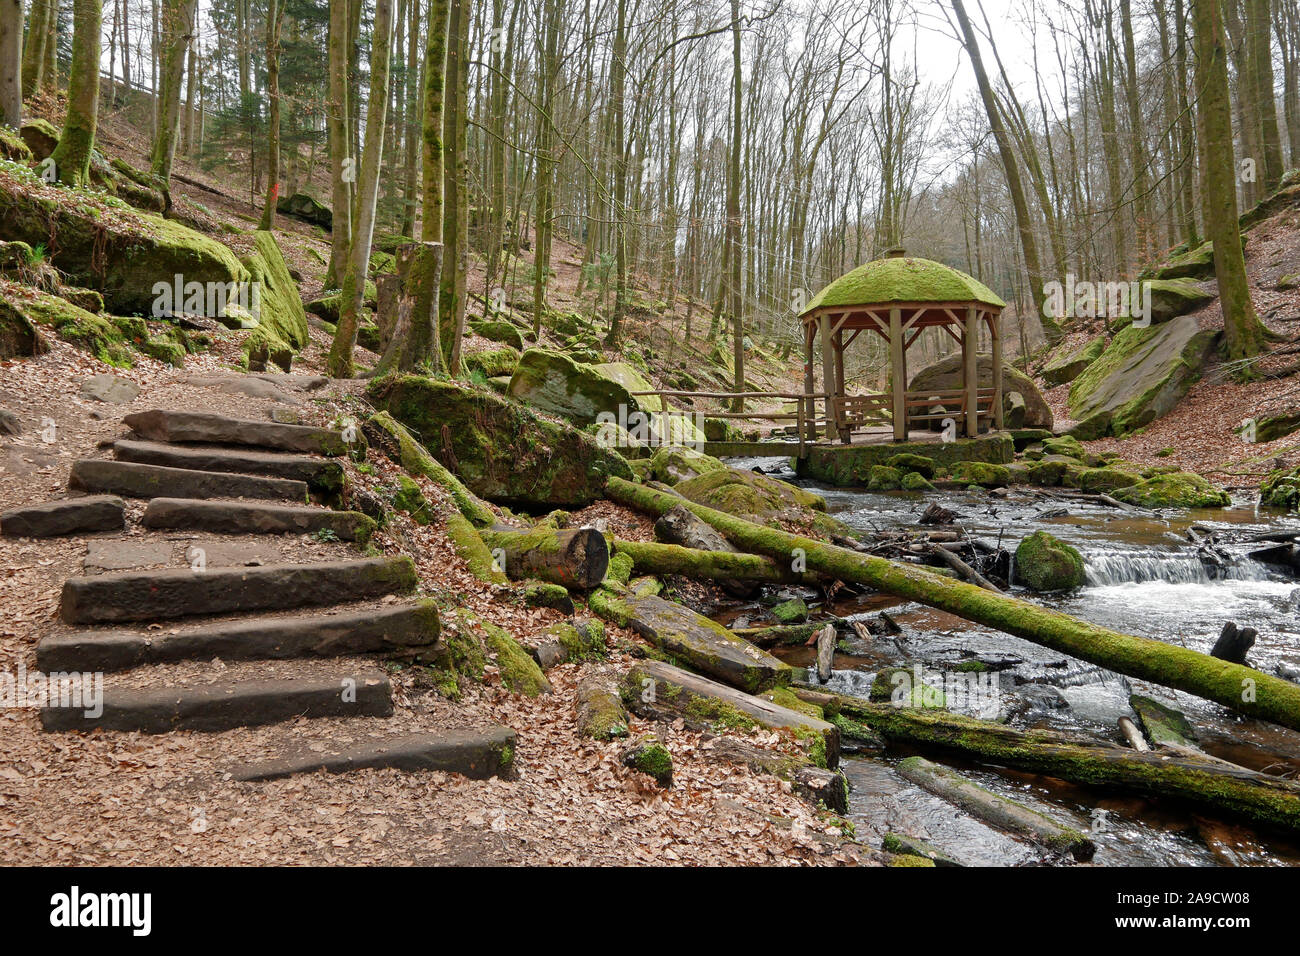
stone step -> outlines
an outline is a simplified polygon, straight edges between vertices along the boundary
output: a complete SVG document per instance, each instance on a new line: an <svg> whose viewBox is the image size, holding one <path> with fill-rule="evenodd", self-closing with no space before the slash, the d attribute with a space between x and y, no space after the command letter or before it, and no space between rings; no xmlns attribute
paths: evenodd
<svg viewBox="0 0 1300 956"><path fill-rule="evenodd" d="M340 540L366 543L376 528L376 521L359 512L335 511L322 508L167 497L153 499L146 508L142 521L144 527L155 529L182 529L235 534L273 534L331 532Z"/></svg>
<svg viewBox="0 0 1300 956"><path fill-rule="evenodd" d="M198 570L188 569L113 573L67 579L64 585L59 608L63 621L70 624L157 620L196 615L290 609L372 599L395 593L412 592L418 583L413 560L406 556L304 564Z"/></svg>
<svg viewBox="0 0 1300 956"><path fill-rule="evenodd" d="M213 414L154 409L125 416L122 421L139 437L150 441L236 445L331 456L345 455L350 450L342 432L323 428L261 421L235 419ZM356 440L361 441L359 427Z"/></svg>
<svg viewBox="0 0 1300 956"><path fill-rule="evenodd" d="M277 453L238 448L192 447L126 439L119 439L113 445L114 456L120 461L204 471L251 474L306 482L313 491L325 494L335 494L342 490L345 473L339 461L296 454Z"/></svg>
<svg viewBox="0 0 1300 956"><path fill-rule="evenodd" d="M238 498L306 500L308 492L306 482L219 472L198 471L102 459L79 459L72 464L68 487L93 492L116 494L132 498L176 497L195 498Z"/></svg>
<svg viewBox="0 0 1300 956"><path fill-rule="evenodd" d="M242 681L215 684L134 688L104 688L99 713L88 716L85 706L47 706L39 713L45 731L65 731L103 729L155 734L181 730L215 732L240 727L282 722L299 717L389 717L393 712L390 683L384 675L375 672L351 673L342 670L336 679Z"/></svg>
<svg viewBox="0 0 1300 956"><path fill-rule="evenodd" d="M49 537L84 532L121 531L125 526L124 503L120 497L109 495L94 495L54 501L12 509L0 515L0 535L19 537Z"/></svg>
<svg viewBox="0 0 1300 956"><path fill-rule="evenodd" d="M121 670L148 664L219 658L223 660L280 659L353 655L434 646L441 632L437 606L429 599L413 604L395 605L330 614L234 620L175 632L112 630L103 631L61 630L42 638L36 649L38 667L44 672L67 671L87 672Z"/></svg>
<svg viewBox="0 0 1300 956"><path fill-rule="evenodd" d="M322 770L335 773L371 768L394 768L410 772L421 771L454 772L473 779L484 779L505 774L512 764L517 740L516 732L510 728L495 726L482 730L450 730L437 733L418 733L367 741L330 753L311 753L280 757L233 771L234 779L242 781L270 780Z"/></svg>

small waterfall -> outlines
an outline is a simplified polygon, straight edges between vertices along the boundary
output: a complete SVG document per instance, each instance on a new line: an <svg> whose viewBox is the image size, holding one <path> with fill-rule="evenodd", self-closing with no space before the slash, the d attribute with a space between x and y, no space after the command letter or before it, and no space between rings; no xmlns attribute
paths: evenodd
<svg viewBox="0 0 1300 956"><path fill-rule="evenodd" d="M1089 586L1098 587L1132 583L1161 582L1177 584L1197 584L1226 579L1245 580L1267 580L1269 571L1263 564L1247 559L1240 559L1224 568L1208 566L1194 554L1165 552L1155 554L1125 551L1087 555L1085 567L1086 581Z"/></svg>

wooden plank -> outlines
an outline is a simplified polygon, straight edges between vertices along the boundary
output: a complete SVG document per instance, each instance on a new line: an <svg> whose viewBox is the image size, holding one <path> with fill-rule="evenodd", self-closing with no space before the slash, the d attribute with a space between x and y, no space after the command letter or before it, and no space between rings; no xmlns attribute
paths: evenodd
<svg viewBox="0 0 1300 956"><path fill-rule="evenodd" d="M905 351L901 326L901 310L893 307L890 311L890 324L889 337L892 377L894 441L905 441L907 436L906 381L906 372Z"/></svg>

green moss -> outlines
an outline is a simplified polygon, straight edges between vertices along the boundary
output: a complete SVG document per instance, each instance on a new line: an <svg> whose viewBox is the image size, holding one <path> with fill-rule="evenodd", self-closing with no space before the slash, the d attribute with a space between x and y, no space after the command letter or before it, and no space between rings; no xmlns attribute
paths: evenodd
<svg viewBox="0 0 1300 956"><path fill-rule="evenodd" d="M467 354L464 358L464 367L469 370L479 370L485 377L506 376L512 375L519 362L520 352L508 345L497 349L483 351Z"/></svg>
<svg viewBox="0 0 1300 956"><path fill-rule="evenodd" d="M978 302L1001 308L1007 304L986 286L967 274L932 260L914 257L899 257L874 260L856 268L825 287L809 303L803 314L825 307L895 302Z"/></svg>
<svg viewBox="0 0 1300 956"><path fill-rule="evenodd" d="M900 483L902 490L915 492L933 490L935 486L923 476L920 472L913 471L905 474Z"/></svg>
<svg viewBox="0 0 1300 956"><path fill-rule="evenodd" d="M952 480L964 485L975 485L987 488L1005 486L1011 483L1011 475L1006 466L1002 465L976 461L959 461L952 466L951 475Z"/></svg>
<svg viewBox="0 0 1300 956"><path fill-rule="evenodd" d="M1050 455L1061 455L1081 460L1086 456L1086 450L1078 439L1069 435L1045 439L1042 443L1044 453Z"/></svg>
<svg viewBox="0 0 1300 956"><path fill-rule="evenodd" d="M450 514L446 520L446 532L454 548L471 572L479 579L488 583L503 585L509 583L507 578L478 532L462 514Z"/></svg>
<svg viewBox="0 0 1300 956"><path fill-rule="evenodd" d="M807 620L809 611L805 602L800 598L796 597L777 605L770 610L772 614L780 624L785 625L799 624Z"/></svg>
<svg viewBox="0 0 1300 956"><path fill-rule="evenodd" d="M895 490L900 489L903 473L897 468L884 465L876 465L871 467L868 478L867 486L868 490L876 491Z"/></svg>
<svg viewBox="0 0 1300 956"><path fill-rule="evenodd" d="M1153 476L1128 487L1117 490L1114 496L1124 502L1148 508L1202 508L1223 507L1231 504L1231 498L1227 493L1215 487L1198 474L1187 472L1174 472Z"/></svg>
<svg viewBox="0 0 1300 956"><path fill-rule="evenodd" d="M525 584L523 595L525 604L530 607L544 607L559 610L565 613L572 613L572 600L567 589L561 585L543 581L530 581Z"/></svg>
<svg viewBox="0 0 1300 956"><path fill-rule="evenodd" d="M649 740L630 751L625 759L625 763L634 769L652 777L662 786L672 786L673 764L671 753L662 744Z"/></svg>
<svg viewBox="0 0 1300 956"><path fill-rule="evenodd" d="M589 609L595 614L604 620L619 626L627 627L632 618L632 612L622 596L616 592L606 587L602 587L592 591L587 600Z"/></svg>
<svg viewBox="0 0 1300 956"><path fill-rule="evenodd" d="M626 586L634 569L634 561L631 555L623 552L615 552L610 558L605 578L606 582L613 582L617 585Z"/></svg>
<svg viewBox="0 0 1300 956"><path fill-rule="evenodd" d="M1084 562L1078 550L1046 532L1039 530L1022 539L1015 552L1015 576L1020 581L1037 591L1053 591L1071 589L1082 585L1085 580Z"/></svg>
<svg viewBox="0 0 1300 956"><path fill-rule="evenodd" d="M1081 472L1079 477L1080 481L1079 485L1082 490L1092 493L1108 493L1137 484L1142 480L1140 475L1124 469L1109 466L1087 469Z"/></svg>
<svg viewBox="0 0 1300 956"><path fill-rule="evenodd" d="M711 725L715 731L726 730L753 730L761 726L753 718L733 706L713 697L695 696L683 707L683 713L690 719Z"/></svg>
<svg viewBox="0 0 1300 956"><path fill-rule="evenodd" d="M820 719L824 719L823 709L819 706L802 700L793 693L788 687L779 686L771 689L760 695L778 705L797 712Z"/></svg>
<svg viewBox="0 0 1300 956"><path fill-rule="evenodd" d="M1293 511L1300 509L1300 468L1275 470L1262 482L1260 489L1260 504L1269 507L1281 508Z"/></svg>
<svg viewBox="0 0 1300 956"><path fill-rule="evenodd" d="M495 656L498 669L503 684L510 692L535 697L550 691L550 685L537 663L511 635L502 628L488 621L479 621L480 626L485 634L487 647Z"/></svg>
<svg viewBox="0 0 1300 956"><path fill-rule="evenodd" d="M693 449L679 446L662 446L656 450L651 459L650 473L656 479L670 485L707 473L725 471L728 466L718 459L704 454Z"/></svg>
<svg viewBox="0 0 1300 956"><path fill-rule="evenodd" d="M935 473L935 462L933 458L915 453L899 453L885 460L884 465L898 470L902 472L915 472L928 479L933 477Z"/></svg>
<svg viewBox="0 0 1300 956"><path fill-rule="evenodd" d="M398 478L397 487L392 496L392 502L395 509L409 513L418 524L424 525L429 523L433 515L432 509L420 488L411 478L401 474Z"/></svg>
<svg viewBox="0 0 1300 956"><path fill-rule="evenodd" d="M449 492L461 513L474 524L481 527L491 524L495 519L490 509L470 491L423 447L407 429L386 412L379 412L368 420L365 430L375 444L392 460L400 464L410 474L428 477Z"/></svg>

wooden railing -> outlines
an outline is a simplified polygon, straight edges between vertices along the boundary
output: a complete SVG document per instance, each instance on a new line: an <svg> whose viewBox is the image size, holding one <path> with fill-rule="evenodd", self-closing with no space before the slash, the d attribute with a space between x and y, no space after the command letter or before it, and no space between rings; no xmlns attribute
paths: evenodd
<svg viewBox="0 0 1300 956"><path fill-rule="evenodd" d="M723 419L783 422L795 422L799 447L798 457L804 457L807 442L815 439L815 429L826 421L816 417L814 403L819 400L824 402L833 397L823 393L747 392L712 392L665 390L631 392L633 397L657 396L663 399L707 399L730 402L736 399L794 402L795 411L750 411L740 412L722 411L709 413L709 417Z"/></svg>

